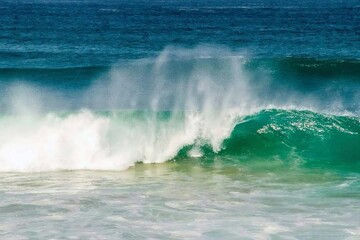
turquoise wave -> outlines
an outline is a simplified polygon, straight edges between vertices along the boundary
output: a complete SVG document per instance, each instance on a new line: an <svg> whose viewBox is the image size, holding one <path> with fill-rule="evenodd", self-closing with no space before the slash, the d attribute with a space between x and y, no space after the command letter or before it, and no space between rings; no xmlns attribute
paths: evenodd
<svg viewBox="0 0 360 240"><path fill-rule="evenodd" d="M229 164L250 164L255 161L259 162L281 162L282 165L311 168L342 169L358 172L360 171L360 119L355 116L346 116L326 115L317 113L310 111L288 110L270 109L272 110L263 110L256 114L245 117L237 124L228 138L223 141L221 150L217 153L213 151L210 146L205 144L201 146L201 151L205 153L202 157L203 162L211 161L218 157ZM180 154L174 159L179 160L186 158L187 154L194 146L186 146L178 153Z"/></svg>

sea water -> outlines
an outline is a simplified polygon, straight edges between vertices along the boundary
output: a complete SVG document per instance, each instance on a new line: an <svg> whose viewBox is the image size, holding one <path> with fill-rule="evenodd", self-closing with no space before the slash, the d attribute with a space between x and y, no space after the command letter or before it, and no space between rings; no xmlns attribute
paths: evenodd
<svg viewBox="0 0 360 240"><path fill-rule="evenodd" d="M360 1L304 1L298 2L261 0L255 1L130 1L24 1L3 1L0 10L0 236L4 239L319 239L358 239L360 235L360 48Z"/></svg>

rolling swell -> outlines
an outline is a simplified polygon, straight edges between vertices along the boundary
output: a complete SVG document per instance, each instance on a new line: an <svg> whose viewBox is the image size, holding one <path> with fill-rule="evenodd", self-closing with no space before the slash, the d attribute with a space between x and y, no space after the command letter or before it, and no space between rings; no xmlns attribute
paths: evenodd
<svg viewBox="0 0 360 240"><path fill-rule="evenodd" d="M360 61L353 59L322 59L310 58L288 57L289 58L266 59L261 59L248 62L247 66L251 69L261 69L265 70L285 76L290 76L308 78L312 78L317 77L321 79L323 78L327 79L332 78L349 79L359 81L360 79Z"/></svg>
<svg viewBox="0 0 360 240"><path fill-rule="evenodd" d="M254 73L263 71L268 73L277 74L278 76L297 77L302 77L306 79L310 77L317 77L321 79L338 78L338 80L345 79L349 80L360 81L360 60L352 59L321 59L311 58L287 57L285 58L263 59L244 59L244 65L247 70ZM18 78L31 81L36 80L40 81L63 80L91 80L107 73L112 68L117 68L113 66L103 65L105 66L93 66L54 68L0 68L0 76L2 80ZM180 64L185 62L191 65L191 60L196 63L203 57L192 57L192 59L180 58L175 58L171 60ZM238 56L225 55L223 56L207 56L203 58L204 63L210 59L226 59ZM151 63L152 59L142 59L141 66ZM139 65L136 62L125 64L125 66ZM119 63L117 67L123 67Z"/></svg>
<svg viewBox="0 0 360 240"><path fill-rule="evenodd" d="M92 80L98 78L102 74L109 70L110 67L102 66L89 66L85 67L81 67L59 68L0 68L0 80L5 81L11 82L13 80L20 80L35 83L46 85L54 85L71 84L75 86L79 84L79 82L84 85L88 85Z"/></svg>

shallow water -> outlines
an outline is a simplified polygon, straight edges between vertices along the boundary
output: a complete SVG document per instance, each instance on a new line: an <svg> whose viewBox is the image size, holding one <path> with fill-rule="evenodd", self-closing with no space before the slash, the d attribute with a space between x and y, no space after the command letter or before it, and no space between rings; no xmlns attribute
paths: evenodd
<svg viewBox="0 0 360 240"><path fill-rule="evenodd" d="M252 170L245 164L238 167L223 165L224 159L215 158L213 164L204 164L195 159L188 160L182 163L172 162L161 164L142 164L123 172L89 171L71 171L46 173L2 173L0 183L1 189L0 196L1 200L0 213L1 237L5 239L84 239L137 239L141 238L164 239L216 239L220 238L233 239L273 239L357 239L360 233L359 222L360 211L358 207L360 183L358 173L349 174L344 176L335 172L283 168L274 172L274 166L263 166L256 171Z"/></svg>

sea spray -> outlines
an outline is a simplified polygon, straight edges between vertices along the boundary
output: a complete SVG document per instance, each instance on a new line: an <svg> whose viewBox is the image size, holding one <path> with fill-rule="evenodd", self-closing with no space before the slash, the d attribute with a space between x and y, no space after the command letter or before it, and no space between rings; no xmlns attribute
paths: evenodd
<svg viewBox="0 0 360 240"><path fill-rule="evenodd" d="M340 91L332 87L333 81L320 83L320 89L327 89L326 94L320 94L310 88L299 87L298 82L280 84L286 80L277 80L273 74L261 70L255 71L248 65L249 60L235 52L222 47L200 47L193 49L170 48L165 49L156 59L146 59L115 66L106 73L102 74L88 86L77 90L75 95L68 86L59 88L50 87L45 88L33 82L16 81L5 87L6 91L1 100L5 106L0 128L0 171L42 171L88 169L111 170L123 170L133 166L136 162L151 163L159 163L181 157L184 150L187 157L205 157L210 152L216 154L229 154L235 150L236 158L247 154L256 155L261 152L269 157L281 154L284 159L292 157L287 153L295 153L296 157L303 158L300 149L309 147L305 144L302 148L297 141L286 141L294 132L311 132L311 127L320 124L319 131L323 131L322 119L315 112L339 115L344 114L353 115L355 120L347 119L349 125L337 123L337 118L328 124L335 127L330 132L339 137L341 145L349 146L347 159L358 158L355 152L359 132L356 114L356 105L348 107L347 100L355 98L358 93L347 89ZM275 119L285 117L285 125L279 128L287 131L280 132L272 117L263 125L256 126L254 119L247 123L253 114L263 116L263 109L276 109ZM293 110L309 109L311 113L299 118ZM243 126L250 126L241 137L234 137ZM311 136L318 145L324 135L315 135ZM271 142L266 140L271 129L278 138L271 137ZM265 149L254 152L254 146L260 149L267 145L271 150ZM352 81L352 85L357 87L358 82ZM290 123L293 118L298 120L294 123Z"/></svg>

